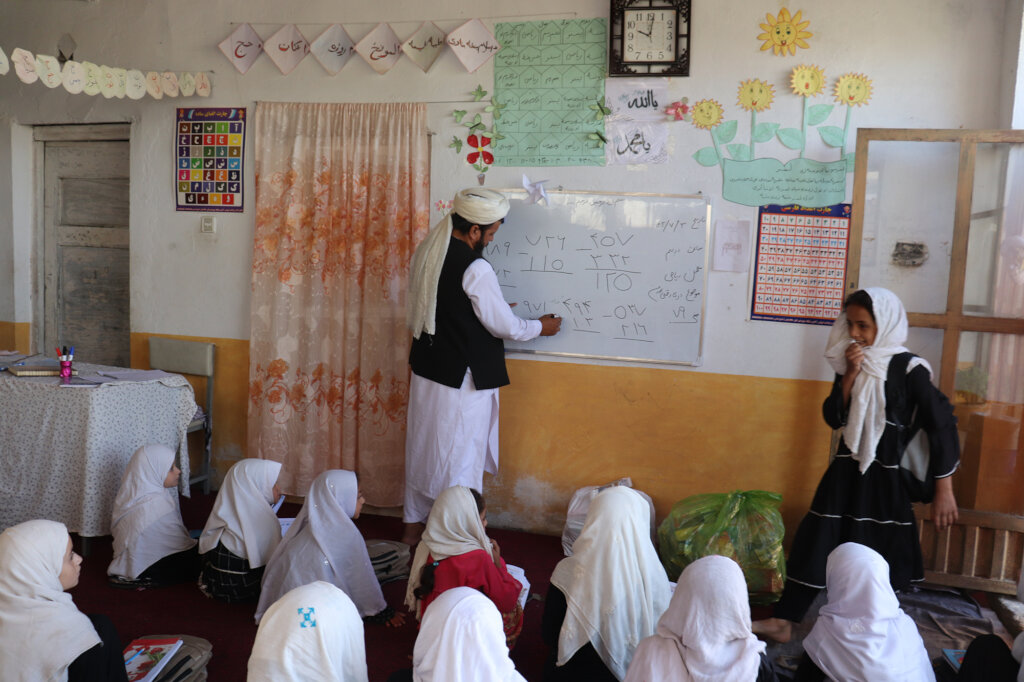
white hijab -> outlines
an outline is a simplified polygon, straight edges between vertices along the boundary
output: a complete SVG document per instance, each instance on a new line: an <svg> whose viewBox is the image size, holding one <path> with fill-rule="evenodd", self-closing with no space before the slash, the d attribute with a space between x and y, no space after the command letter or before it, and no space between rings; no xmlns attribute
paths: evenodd
<svg viewBox="0 0 1024 682"><path fill-rule="evenodd" d="M429 555L436 561L482 549L491 553L491 543L485 532L475 500L469 487L455 486L441 492L431 509L421 541L417 547L411 567L405 600L407 607L419 616L419 601L413 592L420 584L421 573Z"/></svg>
<svg viewBox="0 0 1024 682"><path fill-rule="evenodd" d="M659 620L655 634L644 639L637 648L624 682L751 682L757 678L761 655L767 646L752 634L747 585L741 569L735 561L726 557L714 555L701 558L692 563L682 572L668 608Z"/></svg>
<svg viewBox="0 0 1024 682"><path fill-rule="evenodd" d="M37 682L67 679L67 667L80 655L101 641L89 619L76 608L70 595L64 592L59 579L69 539L68 531L62 523L44 520L33 520L7 528L0 536L0 671L5 682Z"/></svg>
<svg viewBox="0 0 1024 682"><path fill-rule="evenodd" d="M232 553L247 560L251 568L257 568L264 565L281 539L280 524L271 506L274 502L273 489L282 466L279 462L260 459L243 459L231 467L218 494L209 517L199 541L199 552L203 554L215 549L219 541Z"/></svg>
<svg viewBox="0 0 1024 682"><path fill-rule="evenodd" d="M873 344L863 348L864 359L851 391L850 406L846 424L843 429L843 440L859 464L860 473L865 472L875 458L877 446L885 427L886 417L885 382L891 357L908 350L904 345L908 335L908 324L903 304L893 292L883 288L867 288L863 290L870 296L877 330ZM837 374L846 374L845 351L853 341L848 332L846 314L842 312L832 326L826 348L825 357ZM914 357L908 365L907 372L920 364L926 366L931 374L931 369L925 359Z"/></svg>
<svg viewBox="0 0 1024 682"><path fill-rule="evenodd" d="M509 202L505 196L496 191L480 188L472 188L459 191L454 198L452 211L436 224L417 248L412 259L409 284L407 324L416 339L423 333L434 334L438 283L452 233L451 213L456 213L471 223L479 225L482 229L504 218L509 212Z"/></svg>
<svg viewBox="0 0 1024 682"><path fill-rule="evenodd" d="M864 545L849 542L840 545L828 555L826 568L827 604L820 609L817 620L803 643L805 651L829 679L847 682L934 682L935 676L922 639L913 620L903 612L889 582L889 566L881 555Z"/></svg>
<svg viewBox="0 0 1024 682"><path fill-rule="evenodd" d="M670 583L650 538L649 526L650 512L648 502L635 491L626 487L616 486L599 493L592 502L584 525L573 546L573 555L560 561L552 574L551 583L566 596L567 610L559 638L557 665L564 665L588 641L618 680L624 679L636 648L642 639L654 634L657 622L668 606L671 596Z"/></svg>
<svg viewBox="0 0 1024 682"><path fill-rule="evenodd" d="M413 657L413 682L525 682L524 678L518 673L509 657L501 616L493 602L477 590L469 587L457 587L444 592L433 602L424 617L415 643Z"/></svg>
<svg viewBox="0 0 1024 682"><path fill-rule="evenodd" d="M1014 641L1012 649L1012 654L1021 666L1018 673L1017 682L1024 682L1024 632L1020 632L1017 636ZM1024 603L1024 568L1022 568L1022 573L1018 583L1017 594L1017 599Z"/></svg>
<svg viewBox="0 0 1024 682"><path fill-rule="evenodd" d="M189 549L196 544L183 524L179 508L177 488L164 488L164 480L175 461L176 453L165 445L153 444L140 447L130 459L113 505L112 517L113 559L107 570L108 575L122 576L134 580L145 570L164 557Z"/></svg>
<svg viewBox="0 0 1024 682"><path fill-rule="evenodd" d="M268 607L282 595L296 587L317 581L329 582L343 590L353 601L361 616L371 616L385 609L387 605L369 557L363 537L352 521L358 499L358 482L354 472L343 470L327 470L313 481L303 507L269 560L262 581L262 589L255 616L257 624Z"/></svg>
<svg viewBox="0 0 1024 682"><path fill-rule="evenodd" d="M311 680L338 682L367 682L368 676L366 663L363 624L355 606L346 594L334 585L320 580L291 590L269 607L260 624L248 663L248 682L306 682Z"/></svg>

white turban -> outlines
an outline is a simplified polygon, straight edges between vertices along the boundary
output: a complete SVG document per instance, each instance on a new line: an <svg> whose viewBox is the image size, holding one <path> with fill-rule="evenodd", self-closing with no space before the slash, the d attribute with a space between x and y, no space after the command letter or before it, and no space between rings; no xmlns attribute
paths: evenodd
<svg viewBox="0 0 1024 682"><path fill-rule="evenodd" d="M425 239L417 248L412 260L408 301L407 324L416 339L423 333L434 334L435 322L438 282L452 233L451 215L455 213L473 224L485 227L503 219L509 212L509 201L503 194L492 190L480 188L470 188L458 192L454 199L452 211L433 227Z"/></svg>

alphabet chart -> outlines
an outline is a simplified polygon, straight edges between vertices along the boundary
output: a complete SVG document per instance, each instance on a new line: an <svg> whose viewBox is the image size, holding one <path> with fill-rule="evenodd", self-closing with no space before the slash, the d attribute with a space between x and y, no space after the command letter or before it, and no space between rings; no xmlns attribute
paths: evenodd
<svg viewBox="0 0 1024 682"><path fill-rule="evenodd" d="M244 137L246 113L245 108L177 108L176 137L177 144L176 207L178 211L229 212L243 212Z"/></svg>
<svg viewBox="0 0 1024 682"><path fill-rule="evenodd" d="M769 205L760 207L751 314L751 319L823 325L830 325L840 313L844 296L851 205L838 204L821 208Z"/></svg>

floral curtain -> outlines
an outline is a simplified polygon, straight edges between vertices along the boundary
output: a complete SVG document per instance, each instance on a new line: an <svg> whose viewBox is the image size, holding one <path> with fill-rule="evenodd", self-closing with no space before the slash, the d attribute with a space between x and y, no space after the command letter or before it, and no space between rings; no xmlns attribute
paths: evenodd
<svg viewBox="0 0 1024 682"><path fill-rule="evenodd" d="M280 485L287 494L305 494L314 477L328 468L355 469L368 503L382 506L401 505L404 477L404 441L409 372L407 365L410 336L405 326L405 300L411 252L429 229L429 157L425 104L334 104L258 103L254 117L256 210L252 284L248 424L248 455L284 462Z"/></svg>

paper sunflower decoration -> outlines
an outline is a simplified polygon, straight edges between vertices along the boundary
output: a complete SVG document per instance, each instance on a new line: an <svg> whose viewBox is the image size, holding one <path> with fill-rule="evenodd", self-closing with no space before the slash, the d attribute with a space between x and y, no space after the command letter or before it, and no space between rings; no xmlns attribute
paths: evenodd
<svg viewBox="0 0 1024 682"><path fill-rule="evenodd" d="M774 86L764 81L757 79L752 79L741 82L738 92L738 103L744 111L757 112L763 112L770 108L774 98Z"/></svg>
<svg viewBox="0 0 1024 682"><path fill-rule="evenodd" d="M792 17L787 8L781 8L777 18L770 14L766 15L767 22L759 25L764 32L758 35L756 39L765 41L759 50L763 51L772 50L776 56L785 56L787 52L790 56L795 56L797 47L807 49L809 46L805 39L814 36L811 32L803 30L809 26L810 21L801 21L803 11L799 11Z"/></svg>
<svg viewBox="0 0 1024 682"><path fill-rule="evenodd" d="M865 105L872 95L872 81L862 74L848 73L838 78L835 85L834 93L836 101L851 107Z"/></svg>
<svg viewBox="0 0 1024 682"><path fill-rule="evenodd" d="M805 97L811 97L820 94L823 90L825 86L825 77L823 69L814 65L801 65L796 67L792 70L790 84L794 94Z"/></svg>
<svg viewBox="0 0 1024 682"><path fill-rule="evenodd" d="M721 123L724 115L724 108L716 101L712 99L705 99L697 102L693 107L691 114L693 123L696 127L710 130Z"/></svg>

